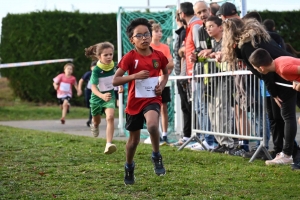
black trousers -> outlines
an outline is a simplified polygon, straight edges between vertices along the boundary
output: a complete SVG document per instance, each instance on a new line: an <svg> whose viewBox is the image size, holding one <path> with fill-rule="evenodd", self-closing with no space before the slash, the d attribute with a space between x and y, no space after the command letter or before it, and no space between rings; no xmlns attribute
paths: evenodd
<svg viewBox="0 0 300 200"><path fill-rule="evenodd" d="M297 94L295 90L286 88L289 92L288 96L283 97L283 95L279 95L283 102L281 102L281 108L276 104L275 99L271 97L267 104L267 110L270 122L270 126L274 145L274 151L277 153L282 152L288 155L292 155L293 151L297 149L296 145L295 138L297 132L296 111L296 102Z"/></svg>
<svg viewBox="0 0 300 200"><path fill-rule="evenodd" d="M191 137L191 121L192 123L191 114L191 102L188 101L187 94L184 90L181 84L180 84L178 80L177 83L178 92L180 96L181 100L181 109L183 113L183 131L184 137Z"/></svg>

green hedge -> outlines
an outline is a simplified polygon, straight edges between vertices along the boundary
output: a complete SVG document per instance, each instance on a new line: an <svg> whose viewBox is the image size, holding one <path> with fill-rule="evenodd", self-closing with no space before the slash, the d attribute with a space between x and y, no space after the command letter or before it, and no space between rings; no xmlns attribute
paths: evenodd
<svg viewBox="0 0 300 200"><path fill-rule="evenodd" d="M0 50L0 56L2 59L2 63L8 63L45 60L67 58L74 58L75 69L74 74L78 80L86 71L90 70L90 59L86 58L84 54L84 48L103 41L108 41L114 44L117 50L117 35L116 14L92 14L73 12L74 13L59 11L44 11L42 12L35 12L27 14L8 14L2 21L2 30ZM53 78L58 74L63 72L63 67L65 63L52 64L24 67L5 69L1 69L1 74L9 79L11 86L14 91L15 95L24 100L38 102L52 102L56 101L56 92L52 87ZM79 98L73 98L73 103L79 105L83 105L83 97ZM116 53L114 59L117 60Z"/></svg>
<svg viewBox="0 0 300 200"><path fill-rule="evenodd" d="M99 42L108 41L114 44L117 50L117 35L116 14L91 14L75 12L51 11L44 11L25 14L8 14L2 21L2 30L0 50L0 56L3 63L8 63L43 60L66 58L74 58L75 69L74 74L78 80L89 68L90 60L84 56L84 48ZM35 66L5 69L1 69L1 74L9 79L12 88L16 96L24 100L38 102L52 102L56 101L56 93L52 85L52 78L63 71L64 62L57 64L51 64ZM275 12L265 11L260 13L263 19L269 18L274 19L278 32L281 34L285 41L291 43L296 50L300 51L300 24L295 21L300 18L300 11L286 12ZM74 97L72 102L77 105L83 105L83 98ZM114 61L117 61L117 55L115 51Z"/></svg>
<svg viewBox="0 0 300 200"><path fill-rule="evenodd" d="M259 12L262 18L262 20L269 19L273 19L275 22L276 29L277 31L283 38L286 43L290 43L296 50L300 51L300 39L299 41L300 35L300 25L298 22L297 24L297 19L300 19L300 10L298 11L287 11L283 12L267 11Z"/></svg>

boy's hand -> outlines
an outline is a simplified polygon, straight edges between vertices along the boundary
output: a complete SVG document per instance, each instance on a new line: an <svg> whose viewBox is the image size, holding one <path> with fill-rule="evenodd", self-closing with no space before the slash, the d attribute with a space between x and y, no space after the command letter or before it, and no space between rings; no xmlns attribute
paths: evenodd
<svg viewBox="0 0 300 200"><path fill-rule="evenodd" d="M147 79L148 78L150 74L148 70L143 70L139 72L134 75L134 79Z"/></svg>
<svg viewBox="0 0 300 200"><path fill-rule="evenodd" d="M111 100L111 93L107 92L109 93L106 93L102 94L101 98L105 101L107 102Z"/></svg>
<svg viewBox="0 0 300 200"><path fill-rule="evenodd" d="M162 92L162 89L160 85L159 84L155 86L155 92L156 96L161 96Z"/></svg>
<svg viewBox="0 0 300 200"><path fill-rule="evenodd" d="M82 90L80 89L78 89L77 94L79 96L83 95L82 94Z"/></svg>
<svg viewBox="0 0 300 200"><path fill-rule="evenodd" d="M293 89L297 90L295 91L300 91L300 84L298 82L294 81L293 82Z"/></svg>
<svg viewBox="0 0 300 200"><path fill-rule="evenodd" d="M119 88L118 93L123 93L124 91L124 89L122 85L120 85Z"/></svg>

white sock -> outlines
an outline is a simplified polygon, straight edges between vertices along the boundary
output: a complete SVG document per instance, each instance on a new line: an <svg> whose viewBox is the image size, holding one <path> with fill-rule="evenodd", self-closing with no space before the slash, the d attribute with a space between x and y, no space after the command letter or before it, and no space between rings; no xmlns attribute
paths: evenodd
<svg viewBox="0 0 300 200"><path fill-rule="evenodd" d="M166 132L162 132L162 136L167 136L169 134Z"/></svg>
<svg viewBox="0 0 300 200"><path fill-rule="evenodd" d="M183 140L187 140L191 138L188 137L183 137Z"/></svg>

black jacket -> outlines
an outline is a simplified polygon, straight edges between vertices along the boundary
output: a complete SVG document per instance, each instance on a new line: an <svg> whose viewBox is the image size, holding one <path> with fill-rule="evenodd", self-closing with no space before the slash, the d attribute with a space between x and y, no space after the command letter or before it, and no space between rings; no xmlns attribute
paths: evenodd
<svg viewBox="0 0 300 200"><path fill-rule="evenodd" d="M183 26L181 27L174 32L179 36L176 39L174 47L174 54L176 61L175 59L175 63L174 70L176 75L179 75L181 71L181 58L178 53L178 51L180 48L181 47L186 35L186 31L184 27Z"/></svg>
<svg viewBox="0 0 300 200"><path fill-rule="evenodd" d="M262 48L268 51L273 59L275 59L281 56L293 56L282 48L280 48L276 42L272 40L269 42L261 41L261 43L257 44L257 47L253 47L251 43L251 42L244 43L241 47L240 49L236 48L237 57L244 60L246 64L248 69L255 75L259 78L264 80L265 83L268 90L271 95L271 96L275 97L279 96L282 100L290 97L289 93L293 93L294 90L292 88L288 88L283 86L276 85L275 82L279 82L288 84L292 84L291 82L287 81L274 72L269 72L269 73L265 75L261 74L256 70L253 67L249 62L248 60L253 51L254 51L258 48Z"/></svg>

